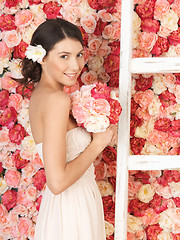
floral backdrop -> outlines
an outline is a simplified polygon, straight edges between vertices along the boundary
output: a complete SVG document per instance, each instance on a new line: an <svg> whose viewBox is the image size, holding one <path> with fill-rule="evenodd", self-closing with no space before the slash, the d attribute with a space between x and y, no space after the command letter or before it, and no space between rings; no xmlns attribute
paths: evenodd
<svg viewBox="0 0 180 240"><path fill-rule="evenodd" d="M25 51L30 42L31 37L36 27L47 19L59 17L68 20L80 27L83 35L85 50L85 60L86 64L76 86L71 89L64 89L68 94L83 85L94 83L96 81L107 83L115 92L118 88L119 74L119 47L121 3L118 1L69 0L0 0L0 72L1 76L0 85L0 239L33 239L36 221L46 181L43 165L39 156L36 151L30 128L28 114L28 106L33 86L29 85L24 91L25 97L22 96L22 87L10 78L21 78L21 69L20 64L21 60L25 55ZM108 146L98 157L94 163L97 183L101 193L104 206L107 240L114 239L115 192L116 158L116 141L112 146Z"/></svg>
<svg viewBox="0 0 180 240"><path fill-rule="evenodd" d="M130 153L137 155L180 155L180 73L169 73L163 74L158 73L156 74L133 74L131 85L131 111L130 134ZM176 240L180 239L180 169L172 170L129 171L128 196L128 229L127 240ZM180 0L135 0L133 18L132 57L176 57L180 56Z"/></svg>
<svg viewBox="0 0 180 240"><path fill-rule="evenodd" d="M66 89L67 94L83 85L90 84L96 81L104 82L114 90L118 92L119 71L119 45L121 14L121 4L120 0L39 0L0 0L0 71L1 77L0 90L0 239L33 239L36 221L44 187L46 181L42 162L36 151L29 124L28 113L28 107L32 86L25 89L26 98L22 98L22 87L12 80L11 76L17 78L21 77L20 62L29 43L32 35L37 26L48 18L61 17L74 23L79 26L82 32L85 46L85 58L86 64L77 84L74 89ZM130 135L131 154L164 154L179 155L180 151L179 135L180 131L180 74L137 74L132 76L132 93ZM128 240L141 239L145 240L164 239L176 240L180 238L180 170L166 170L162 171L129 171ZM147 57L176 56L180 55L180 0L135 0L133 16L133 57ZM97 183L101 193L104 206L107 240L114 240L114 231L116 168L116 143L106 148L98 157L94 163Z"/></svg>

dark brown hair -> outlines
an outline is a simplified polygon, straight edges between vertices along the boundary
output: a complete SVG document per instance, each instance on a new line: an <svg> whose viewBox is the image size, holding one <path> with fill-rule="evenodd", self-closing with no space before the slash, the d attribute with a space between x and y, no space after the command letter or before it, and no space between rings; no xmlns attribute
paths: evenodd
<svg viewBox="0 0 180 240"><path fill-rule="evenodd" d="M33 46L40 45L46 50L46 56L47 56L49 52L55 45L57 43L61 41L66 38L69 38L77 40L79 40L83 47L83 40L81 32L79 28L75 25L61 18L56 18L58 19L49 19L44 22L40 25L38 27L33 34L30 44L31 45ZM35 83L40 81L42 69L40 64L38 62L34 62L30 59L24 58L21 63L23 78L19 79L13 79L20 83L24 85L24 87L28 86L31 83Z"/></svg>

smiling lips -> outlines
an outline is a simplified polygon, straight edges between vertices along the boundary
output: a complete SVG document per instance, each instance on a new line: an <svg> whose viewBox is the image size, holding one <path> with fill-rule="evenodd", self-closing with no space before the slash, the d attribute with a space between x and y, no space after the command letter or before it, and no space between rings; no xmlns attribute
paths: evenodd
<svg viewBox="0 0 180 240"><path fill-rule="evenodd" d="M77 73L65 73L66 76L70 78L73 78L77 76Z"/></svg>

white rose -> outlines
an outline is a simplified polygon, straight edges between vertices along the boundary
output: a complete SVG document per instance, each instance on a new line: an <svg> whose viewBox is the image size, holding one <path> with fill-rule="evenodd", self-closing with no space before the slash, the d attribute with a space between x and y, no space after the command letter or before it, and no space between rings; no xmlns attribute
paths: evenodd
<svg viewBox="0 0 180 240"><path fill-rule="evenodd" d="M160 217L159 224L161 228L167 232L173 231L172 230L172 228L174 224L173 220L174 210L171 208L168 209L160 213Z"/></svg>
<svg viewBox="0 0 180 240"><path fill-rule="evenodd" d="M28 126L29 119L29 115L28 114L29 110L26 108L22 108L19 112L18 117L17 118L19 123L25 128Z"/></svg>
<svg viewBox="0 0 180 240"><path fill-rule="evenodd" d="M160 94L167 89L166 84L165 86L164 79L165 78L162 74L158 74L154 76L154 80L152 84L152 87L155 94Z"/></svg>
<svg viewBox="0 0 180 240"><path fill-rule="evenodd" d="M91 71L92 70L96 72L102 67L104 62L104 58L103 57L95 56L90 58L89 58L88 63L88 67Z"/></svg>
<svg viewBox="0 0 180 240"><path fill-rule="evenodd" d="M0 74L4 73L3 72L3 69L8 67L9 65L9 58L3 58L5 59L0 58Z"/></svg>
<svg viewBox="0 0 180 240"><path fill-rule="evenodd" d="M111 183L110 182L101 180L102 181L97 181L97 184L101 194L101 196L104 196L113 195L114 191Z"/></svg>
<svg viewBox="0 0 180 240"><path fill-rule="evenodd" d="M142 155L162 155L164 154L163 151L152 144L146 141L146 142L141 152Z"/></svg>
<svg viewBox="0 0 180 240"><path fill-rule="evenodd" d="M157 95L156 94L153 98L152 102L149 104L148 108L149 114L153 116L157 116L160 110L161 104L161 103Z"/></svg>
<svg viewBox="0 0 180 240"><path fill-rule="evenodd" d="M177 14L172 10L171 9L168 13L164 14L162 18L160 19L161 25L162 26L167 28L171 30L172 31L176 31L178 28L178 22L179 18Z"/></svg>
<svg viewBox="0 0 180 240"><path fill-rule="evenodd" d="M136 217L132 215L128 214L127 219L127 231L132 233L136 233L138 231L143 230L141 218Z"/></svg>
<svg viewBox="0 0 180 240"><path fill-rule="evenodd" d="M138 31L133 31L132 38L132 48L139 48L139 42L138 38L140 31L136 30Z"/></svg>
<svg viewBox="0 0 180 240"><path fill-rule="evenodd" d="M172 195L174 198L179 197L180 197L180 182L173 182L169 183L169 184L171 191Z"/></svg>
<svg viewBox="0 0 180 240"><path fill-rule="evenodd" d="M22 76L21 71L22 67L20 65L21 60L19 59L12 59L9 63L9 67L7 68L11 71L12 77L17 78L23 78L23 74Z"/></svg>
<svg viewBox="0 0 180 240"><path fill-rule="evenodd" d="M84 123L84 127L86 128L88 132L98 133L99 132L104 132L106 129L110 124L109 120L106 116L100 115L98 116L90 116L86 122Z"/></svg>
<svg viewBox="0 0 180 240"><path fill-rule="evenodd" d="M162 231L157 237L158 240L173 240L173 239L171 234L164 231Z"/></svg>
<svg viewBox="0 0 180 240"><path fill-rule="evenodd" d="M3 194L5 191L6 193L6 191L8 188L8 186L5 180L1 178L0 179L0 194Z"/></svg>
<svg viewBox="0 0 180 240"><path fill-rule="evenodd" d="M22 39L25 43L30 44L31 39L33 34L35 30L36 29L34 29L31 27L27 27L23 33L22 34Z"/></svg>
<svg viewBox="0 0 180 240"><path fill-rule="evenodd" d="M27 151L31 153L32 154L36 153L36 145L32 136L30 135L28 136L27 136L23 139L21 143L22 147L22 149Z"/></svg>
<svg viewBox="0 0 180 240"><path fill-rule="evenodd" d="M141 201L147 203L148 203L152 200L155 193L155 191L150 184L144 184L146 185L142 185L142 186L138 192L137 193L137 198Z"/></svg>
<svg viewBox="0 0 180 240"><path fill-rule="evenodd" d="M137 31L138 30L139 32L141 24L141 19L135 11L133 11L133 31Z"/></svg>
<svg viewBox="0 0 180 240"><path fill-rule="evenodd" d="M27 58L33 60L31 61L41 63L43 59L46 54L46 50L40 45L35 46L29 45L26 50L25 54Z"/></svg>
<svg viewBox="0 0 180 240"><path fill-rule="evenodd" d="M105 221L105 227L106 235L107 237L113 234L114 232L114 228L113 224L112 224L107 221Z"/></svg>

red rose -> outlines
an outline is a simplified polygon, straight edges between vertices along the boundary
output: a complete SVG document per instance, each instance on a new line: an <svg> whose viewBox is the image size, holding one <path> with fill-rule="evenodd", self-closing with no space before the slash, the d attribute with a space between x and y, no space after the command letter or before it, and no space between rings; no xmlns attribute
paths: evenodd
<svg viewBox="0 0 180 240"><path fill-rule="evenodd" d="M117 165L116 161L112 161L107 165L108 175L113 176L115 177L116 175L116 165Z"/></svg>
<svg viewBox="0 0 180 240"><path fill-rule="evenodd" d="M82 29L81 25L79 28L81 32L83 38L83 42L86 47L88 44L88 40L89 36L88 35L85 31L83 27ZM85 68L86 68L86 67L85 66ZM88 70L88 69L87 68L87 70Z"/></svg>
<svg viewBox="0 0 180 240"><path fill-rule="evenodd" d="M135 198L133 199L129 202L128 208L128 212L131 214L132 214L137 217L142 217L144 214L144 210L148 209L149 208L149 204L147 203L145 203L138 200L140 199Z"/></svg>
<svg viewBox="0 0 180 240"><path fill-rule="evenodd" d="M144 3L140 4L138 4L135 10L136 12L142 20L149 18L153 18L154 14L154 10L155 2L157 1L153 0L146 0Z"/></svg>
<svg viewBox="0 0 180 240"><path fill-rule="evenodd" d="M180 233L176 234L175 234L171 232L172 239L175 240L179 240L180 238Z"/></svg>
<svg viewBox="0 0 180 240"><path fill-rule="evenodd" d="M157 130L165 132L169 130L170 130L171 120L166 118L162 118L158 120L157 120L154 125L154 128Z"/></svg>
<svg viewBox="0 0 180 240"><path fill-rule="evenodd" d="M38 4L42 1L40 0L28 0L30 5L37 4Z"/></svg>
<svg viewBox="0 0 180 240"><path fill-rule="evenodd" d="M153 197L153 198L149 203L149 207L154 209L157 214L159 214L164 211L168 208L168 204L167 199L164 198L156 193L155 194Z"/></svg>
<svg viewBox="0 0 180 240"><path fill-rule="evenodd" d="M180 119L176 120L171 121L170 132L171 135L175 137L180 137Z"/></svg>
<svg viewBox="0 0 180 240"><path fill-rule="evenodd" d="M176 102L176 96L172 93L171 93L167 90L163 92L159 95L159 97L160 101L163 107L165 108L171 106L169 105L174 105Z"/></svg>
<svg viewBox="0 0 180 240"><path fill-rule="evenodd" d="M144 32L152 32L157 33L159 31L160 25L159 21L158 21L154 19L145 19L141 21L141 30Z"/></svg>
<svg viewBox="0 0 180 240"><path fill-rule="evenodd" d="M12 142L17 144L17 145L21 144L22 139L23 140L27 133L26 132L24 128L21 124L16 124L14 127L9 130L9 137L11 141Z"/></svg>
<svg viewBox="0 0 180 240"><path fill-rule="evenodd" d="M108 101L110 105L110 116L108 116L109 119L111 124L114 124L118 122L119 121L119 117L121 113L122 109L121 105L120 104L117 100L111 99L108 100Z"/></svg>
<svg viewBox="0 0 180 240"><path fill-rule="evenodd" d="M140 107L138 103L135 102L133 98L131 98L131 113L132 115L135 114L136 110Z"/></svg>
<svg viewBox="0 0 180 240"><path fill-rule="evenodd" d="M88 5L89 3L90 7L96 10L101 10L101 8L97 0L88 0Z"/></svg>
<svg viewBox="0 0 180 240"><path fill-rule="evenodd" d="M109 146L108 146L103 150L102 154L102 158L104 162L108 164L112 161L116 161L117 156L117 152L116 151L113 147Z"/></svg>
<svg viewBox="0 0 180 240"><path fill-rule="evenodd" d="M42 195L40 195L36 200L36 209L39 211L40 206L42 198Z"/></svg>
<svg viewBox="0 0 180 240"><path fill-rule="evenodd" d="M136 180L140 180L143 184L149 184L150 183L149 180L150 177L148 173L140 171L139 171L133 175L134 177L135 182Z"/></svg>
<svg viewBox="0 0 180 240"><path fill-rule="evenodd" d="M95 180L98 181L104 179L106 175L107 169L107 168L106 164L102 161L100 161L100 163L95 166L95 173L96 177Z"/></svg>
<svg viewBox="0 0 180 240"><path fill-rule="evenodd" d="M9 91L5 90L1 90L3 91L0 91L0 110L4 110L6 107L8 103L9 97Z"/></svg>
<svg viewBox="0 0 180 240"><path fill-rule="evenodd" d="M176 207L180 208L180 197L175 197L177 198L172 198L176 205Z"/></svg>
<svg viewBox="0 0 180 240"><path fill-rule="evenodd" d="M151 88L153 80L153 76L152 76L148 78L144 78L141 74L137 80L136 78L136 84L134 89L137 91L144 91L150 88Z"/></svg>
<svg viewBox="0 0 180 240"><path fill-rule="evenodd" d="M2 114L0 116L0 123L2 126L6 126L9 129L11 129L14 125L17 120L17 114L16 110L12 107L8 108L6 108Z"/></svg>
<svg viewBox="0 0 180 240"><path fill-rule="evenodd" d="M110 195L102 197L103 204L105 217L105 220L114 225L115 215L115 202L113 202L112 197L113 196Z"/></svg>
<svg viewBox="0 0 180 240"><path fill-rule="evenodd" d="M98 0L98 4L100 5L101 9L112 7L114 7L116 5L117 1L118 0Z"/></svg>
<svg viewBox="0 0 180 240"><path fill-rule="evenodd" d="M5 6L9 8L14 7L16 7L19 2L19 0L6 0L5 2Z"/></svg>
<svg viewBox="0 0 180 240"><path fill-rule="evenodd" d="M109 240L114 240L114 235L110 235L110 236L105 239Z"/></svg>
<svg viewBox="0 0 180 240"><path fill-rule="evenodd" d="M17 169L21 169L25 167L29 161L26 159L21 158L20 154L20 150L19 149L15 149L17 150L12 154L13 160L14 158L15 165Z"/></svg>
<svg viewBox="0 0 180 240"><path fill-rule="evenodd" d="M134 136L136 128L137 127L142 125L142 120L135 115L133 115L131 116L130 127L130 136Z"/></svg>
<svg viewBox="0 0 180 240"><path fill-rule="evenodd" d="M120 54L120 42L118 41L116 41L109 44L109 45L111 48L111 54L113 54L119 56Z"/></svg>
<svg viewBox="0 0 180 240"><path fill-rule="evenodd" d="M170 45L175 45L175 46L179 44L180 44L180 28L179 26L178 30L172 32L170 36L168 38Z"/></svg>
<svg viewBox="0 0 180 240"><path fill-rule="evenodd" d="M116 191L116 177L115 177L111 176L113 177L108 177L108 181L112 184L114 192Z"/></svg>
<svg viewBox="0 0 180 240"><path fill-rule="evenodd" d="M148 240L157 240L157 236L164 230L158 225L160 224L157 224L153 225L149 225L145 228L146 234Z"/></svg>
<svg viewBox="0 0 180 240"><path fill-rule="evenodd" d="M4 168L2 166L2 162L0 162L0 175L4 170Z"/></svg>
<svg viewBox="0 0 180 240"><path fill-rule="evenodd" d="M45 170L43 169L39 169L41 170L38 170L36 174L33 176L33 182L34 186L38 189L37 190L41 191L43 189L44 185L46 182Z"/></svg>
<svg viewBox="0 0 180 240"><path fill-rule="evenodd" d="M97 21L97 23L96 28L93 34L98 35L102 35L102 32L107 24L107 22L103 22L101 18Z"/></svg>
<svg viewBox="0 0 180 240"><path fill-rule="evenodd" d="M26 49L28 46L28 44L21 40L21 41L19 45L14 47L13 57L16 58L24 58L25 57L25 53Z"/></svg>
<svg viewBox="0 0 180 240"><path fill-rule="evenodd" d="M6 207L8 211L16 205L17 201L17 192L14 190L8 190L0 197L2 198L2 202Z"/></svg>
<svg viewBox="0 0 180 240"><path fill-rule="evenodd" d="M109 73L110 79L108 82L108 86L118 88L119 86L119 70L112 72Z"/></svg>
<svg viewBox="0 0 180 240"><path fill-rule="evenodd" d="M17 27L15 24L15 18L14 16L10 14L8 15L2 14L0 17L0 30L3 31L8 31L16 29Z"/></svg>
<svg viewBox="0 0 180 240"><path fill-rule="evenodd" d="M24 86L23 85L19 85L16 89L16 93L23 95L27 98L30 99L32 92L32 91L34 88L33 84L31 83L27 85L28 86L24 88Z"/></svg>
<svg viewBox="0 0 180 240"><path fill-rule="evenodd" d="M132 137L130 140L130 146L132 151L135 155L139 155L145 144L145 139L141 138Z"/></svg>
<svg viewBox="0 0 180 240"><path fill-rule="evenodd" d="M120 59L119 61L119 56L111 54L109 55L105 58L104 65L104 67L107 73L113 72L119 70L119 63Z"/></svg>
<svg viewBox="0 0 180 240"><path fill-rule="evenodd" d="M176 77L176 83L174 83L180 85L180 73L174 73L174 74Z"/></svg>
<svg viewBox="0 0 180 240"><path fill-rule="evenodd" d="M157 57L161 55L163 52L167 52L169 49L169 40L168 42L167 38L165 38L158 36L158 39L155 44L151 52L151 53Z"/></svg>
<svg viewBox="0 0 180 240"><path fill-rule="evenodd" d="M56 16L61 16L60 13L61 6L56 2L51 2L53 1L49 2L45 4L44 3L43 10L46 15L47 15L47 19L54 19L58 17Z"/></svg>

